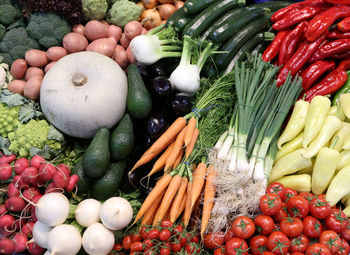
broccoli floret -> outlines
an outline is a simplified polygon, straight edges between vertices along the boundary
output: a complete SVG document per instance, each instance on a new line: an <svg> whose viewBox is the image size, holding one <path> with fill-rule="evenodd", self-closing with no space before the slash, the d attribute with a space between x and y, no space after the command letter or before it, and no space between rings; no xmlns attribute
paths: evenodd
<svg viewBox="0 0 350 255"><path fill-rule="evenodd" d="M119 0L114 3L108 13L108 22L118 26L124 27L128 22L138 19L142 11L142 7L133 2L126 0Z"/></svg>
<svg viewBox="0 0 350 255"><path fill-rule="evenodd" d="M6 26L14 22L15 20L16 19L21 16L21 12L16 7L12 5L10 1L1 1L0 4L0 24L2 24Z"/></svg>
<svg viewBox="0 0 350 255"><path fill-rule="evenodd" d="M30 21L27 26L26 30L31 38L37 39L39 42L39 44L46 48L50 48L51 47L60 45L65 34L71 32L71 28L69 24L63 19L57 15L52 13L35 13L30 17ZM56 32L57 29L60 32Z"/></svg>
<svg viewBox="0 0 350 255"><path fill-rule="evenodd" d="M6 30L6 29L1 23L0 26L0 42L2 40L5 34Z"/></svg>
<svg viewBox="0 0 350 255"><path fill-rule="evenodd" d="M19 107L15 107L9 108L0 103L0 136L4 138L7 138L8 134L9 133L15 130L20 123L18 120Z"/></svg>

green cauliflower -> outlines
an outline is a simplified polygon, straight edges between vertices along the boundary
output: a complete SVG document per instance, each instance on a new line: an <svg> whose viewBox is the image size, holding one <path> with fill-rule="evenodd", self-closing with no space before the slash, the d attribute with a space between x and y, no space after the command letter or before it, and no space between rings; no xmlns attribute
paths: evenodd
<svg viewBox="0 0 350 255"><path fill-rule="evenodd" d="M57 15L52 13L35 13L31 15L31 16L28 24L26 30L29 36L39 41L39 44L45 48L49 48L53 46L58 46L62 44L63 37L68 33L71 32L71 26L64 19Z"/></svg>
<svg viewBox="0 0 350 255"><path fill-rule="evenodd" d="M0 0L0 24L7 26L8 25L14 22L17 18L21 17L21 12L18 7L19 6L15 6L8 0Z"/></svg>
<svg viewBox="0 0 350 255"><path fill-rule="evenodd" d="M0 103L0 134L3 138L7 138L8 137L8 133L12 132L20 123L18 119L18 115L20 107L15 107L9 108Z"/></svg>
<svg viewBox="0 0 350 255"><path fill-rule="evenodd" d="M106 14L108 9L108 5L107 0L82 0L82 4L84 19L88 21L89 20L100 20L104 18Z"/></svg>
<svg viewBox="0 0 350 255"><path fill-rule="evenodd" d="M114 3L108 13L108 17L107 21L115 25L123 27L129 22L138 19L142 11L142 7L133 2L126 0L119 0Z"/></svg>

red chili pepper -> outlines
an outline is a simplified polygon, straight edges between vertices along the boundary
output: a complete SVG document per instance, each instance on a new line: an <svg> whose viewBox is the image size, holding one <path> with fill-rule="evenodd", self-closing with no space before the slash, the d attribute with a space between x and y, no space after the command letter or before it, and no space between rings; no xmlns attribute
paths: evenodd
<svg viewBox="0 0 350 255"><path fill-rule="evenodd" d="M350 38L346 38L344 39L340 39L333 41L330 42L324 45L317 50L310 59L309 62L313 62L327 58L334 56L332 55L347 53L350 49Z"/></svg>
<svg viewBox="0 0 350 255"><path fill-rule="evenodd" d="M337 54L332 56L332 58L337 59L344 59L350 57L350 51L347 52L342 54Z"/></svg>
<svg viewBox="0 0 350 255"><path fill-rule="evenodd" d="M349 58L347 59L346 59L340 62L339 67L338 65L338 69L345 70L343 71L348 71L350 68L350 58Z"/></svg>
<svg viewBox="0 0 350 255"><path fill-rule="evenodd" d="M338 29L344 32L346 32L350 31L350 17L348 17L344 19L337 24Z"/></svg>
<svg viewBox="0 0 350 255"><path fill-rule="evenodd" d="M323 1L333 4L337 5L335 4L345 4L349 5L350 4L350 0L325 0Z"/></svg>
<svg viewBox="0 0 350 255"><path fill-rule="evenodd" d="M322 3L319 3L315 4L309 5L302 9L300 11L286 16L273 24L272 28L275 30L284 30L297 24L303 21L308 20L312 18L318 14L328 9L331 6L328 4Z"/></svg>
<svg viewBox="0 0 350 255"><path fill-rule="evenodd" d="M319 14L310 21L308 28L305 34L306 39L309 41L313 41L315 40L325 32L328 30L328 29L337 19L346 17L350 16L350 6L342 5L340 6L335 6Z"/></svg>
<svg viewBox="0 0 350 255"><path fill-rule="evenodd" d="M327 37L335 39L337 39L350 38L350 32L342 32L337 29L332 29L328 35L327 36Z"/></svg>
<svg viewBox="0 0 350 255"><path fill-rule="evenodd" d="M278 65L282 65L286 63L289 60L296 50L304 32L307 27L308 22L304 20L304 22L299 23L284 39L281 44L281 46L279 52Z"/></svg>
<svg viewBox="0 0 350 255"><path fill-rule="evenodd" d="M263 53L262 58L265 62L268 62L275 58L279 51L282 42L289 32L288 30L284 30L286 31L281 31L277 33L277 34L273 40Z"/></svg>
<svg viewBox="0 0 350 255"><path fill-rule="evenodd" d="M297 72L298 72L314 53L326 38L326 34L323 34L323 35L313 42L308 42L306 41L301 44L298 49L288 61L282 68L279 73L277 79L277 86L280 87L285 81L287 77L289 72L290 72L293 77Z"/></svg>
<svg viewBox="0 0 350 255"><path fill-rule="evenodd" d="M303 90L306 91L326 72L334 69L335 65L334 61L322 61L322 60L316 62L312 64L301 74Z"/></svg>

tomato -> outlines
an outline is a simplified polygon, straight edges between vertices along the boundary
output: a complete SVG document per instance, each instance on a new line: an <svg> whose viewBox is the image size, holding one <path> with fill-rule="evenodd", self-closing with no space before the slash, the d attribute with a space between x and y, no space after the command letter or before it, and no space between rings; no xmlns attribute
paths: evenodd
<svg viewBox="0 0 350 255"><path fill-rule="evenodd" d="M214 255L225 255L225 250L224 252L223 248L218 248L214 250Z"/></svg>
<svg viewBox="0 0 350 255"><path fill-rule="evenodd" d="M341 239L337 233L335 231L331 230L326 230L322 232L319 239L319 242L326 245L330 250L332 254L334 254L339 251L342 245Z"/></svg>
<svg viewBox="0 0 350 255"><path fill-rule="evenodd" d="M350 240L350 225L348 224L347 228L343 231L341 233L341 237L347 241L349 242Z"/></svg>
<svg viewBox="0 0 350 255"><path fill-rule="evenodd" d="M140 233L140 234L143 240L147 239L148 237L148 232L147 227L143 226L142 228L141 226Z"/></svg>
<svg viewBox="0 0 350 255"><path fill-rule="evenodd" d="M310 238L318 238L322 232L323 228L321 222L317 219L311 216L308 216L303 219L304 229L303 234Z"/></svg>
<svg viewBox="0 0 350 255"><path fill-rule="evenodd" d="M243 239L237 238L236 237L231 239L226 242L225 247L226 255L248 255L248 246L246 242Z"/></svg>
<svg viewBox="0 0 350 255"><path fill-rule="evenodd" d="M134 242L138 242L142 241L142 238L140 234L133 234L132 236L131 234L132 240L133 244Z"/></svg>
<svg viewBox="0 0 350 255"><path fill-rule="evenodd" d="M187 237L179 236L178 239L179 242L182 247L185 247L188 241L188 238Z"/></svg>
<svg viewBox="0 0 350 255"><path fill-rule="evenodd" d="M285 192L285 186L282 184L278 182L274 182L272 183L267 187L266 192L267 193L273 193L277 195L281 198L284 196Z"/></svg>
<svg viewBox="0 0 350 255"><path fill-rule="evenodd" d="M141 242L137 241L135 242L134 242L131 244L130 251L139 252L143 250L143 246Z"/></svg>
<svg viewBox="0 0 350 255"><path fill-rule="evenodd" d="M306 252L307 248L309 245L309 241L308 237L302 234L302 235L299 236L292 239L291 240L290 252Z"/></svg>
<svg viewBox="0 0 350 255"><path fill-rule="evenodd" d="M283 197L282 196L281 200L286 203L289 199L290 198L294 196L298 195L298 192L291 188L287 187L285 189L285 193Z"/></svg>
<svg viewBox="0 0 350 255"><path fill-rule="evenodd" d="M152 246L153 248L153 244L151 240L149 239L145 239L142 243L144 248L147 249L151 248Z"/></svg>
<svg viewBox="0 0 350 255"><path fill-rule="evenodd" d="M173 234L179 234L183 232L183 227L181 225L177 225L174 229Z"/></svg>
<svg viewBox="0 0 350 255"><path fill-rule="evenodd" d="M165 228L169 228L173 226L173 223L171 221L167 220L163 220L161 223L161 227Z"/></svg>
<svg viewBox="0 0 350 255"><path fill-rule="evenodd" d="M345 214L341 211L337 209L334 209L331 214L327 217L326 217L325 221L326 227L330 229L336 231L334 232L340 233L346 229L348 225L349 221Z"/></svg>
<svg viewBox="0 0 350 255"><path fill-rule="evenodd" d="M171 253L171 249L162 247L160 250L160 253L158 254L163 255L170 255Z"/></svg>
<svg viewBox="0 0 350 255"><path fill-rule="evenodd" d="M295 237L301 235L303 232L303 223L299 218L295 217L294 218L288 217L289 218L285 218L280 221L280 227L281 231L289 237Z"/></svg>
<svg viewBox="0 0 350 255"><path fill-rule="evenodd" d="M291 255L304 255L306 253L298 252L295 252L291 253Z"/></svg>
<svg viewBox="0 0 350 255"><path fill-rule="evenodd" d="M309 204L307 200L304 197L300 196L293 196L288 200L287 205L288 213L292 216L296 216L301 218L305 218L308 215L309 211Z"/></svg>
<svg viewBox="0 0 350 255"><path fill-rule="evenodd" d="M254 220L255 227L259 234L264 235L269 235L272 231L274 227L274 222L272 218L270 216L266 215L258 215Z"/></svg>
<svg viewBox="0 0 350 255"><path fill-rule="evenodd" d="M328 202L324 199L316 197L315 197L311 200L310 207L310 213L315 217L318 219L323 219L330 215L332 211L330 206Z"/></svg>
<svg viewBox="0 0 350 255"><path fill-rule="evenodd" d="M226 232L225 237L225 242L226 242L234 237L236 237L232 229L230 229Z"/></svg>
<svg viewBox="0 0 350 255"><path fill-rule="evenodd" d="M283 202L281 204L281 209L276 213L278 214L273 215L273 217L275 221L276 222L280 222L283 218L287 218L289 216L288 213L287 208L287 204Z"/></svg>
<svg viewBox="0 0 350 255"><path fill-rule="evenodd" d="M240 216L236 218L232 224L231 228L236 236L243 239L247 239L253 235L255 231L255 226L253 221L249 218L245 216Z"/></svg>
<svg viewBox="0 0 350 255"><path fill-rule="evenodd" d="M171 244L171 248L173 252L180 252L182 249L182 247L178 240L177 240Z"/></svg>
<svg viewBox="0 0 350 255"><path fill-rule="evenodd" d="M305 198L307 201L308 199L309 204L315 197L315 195L314 195L310 192L303 192L299 193L299 196L301 196Z"/></svg>
<svg viewBox="0 0 350 255"><path fill-rule="evenodd" d="M158 239L161 241L165 241L169 240L169 239L171 236L171 231L167 229L164 229L160 231Z"/></svg>
<svg viewBox="0 0 350 255"><path fill-rule="evenodd" d="M197 245L198 244L190 243L187 245L186 246L185 251L186 249L186 254L197 254L201 251L200 250Z"/></svg>
<svg viewBox="0 0 350 255"><path fill-rule="evenodd" d="M349 254L350 248L349 244L346 240L342 239L341 238L342 247L341 245L340 251L335 254L344 254L348 255Z"/></svg>
<svg viewBox="0 0 350 255"><path fill-rule="evenodd" d="M286 254L289 249L290 243L289 239L288 238L283 232L279 231L274 231L269 235L267 243L267 248L272 252L277 255L279 255Z"/></svg>
<svg viewBox="0 0 350 255"><path fill-rule="evenodd" d="M323 244L319 243L314 243L307 248L306 255L331 255L331 253L327 246Z"/></svg>
<svg viewBox="0 0 350 255"><path fill-rule="evenodd" d="M207 249L211 249L212 250L218 247L219 246L223 245L225 240L225 235L224 233L220 231L221 232L211 233L207 234L204 238L204 244Z"/></svg>
<svg viewBox="0 0 350 255"><path fill-rule="evenodd" d="M124 236L123 240L122 241L122 245L124 250L129 250L131 246L132 242L132 240L131 236Z"/></svg>
<svg viewBox="0 0 350 255"><path fill-rule="evenodd" d="M264 255L273 255L275 254L269 251L265 251L261 254Z"/></svg>
<svg viewBox="0 0 350 255"><path fill-rule="evenodd" d="M259 207L261 211L263 214L271 216L276 214L281 208L281 201L280 197L277 196L279 195L268 193L261 197L259 201Z"/></svg>
<svg viewBox="0 0 350 255"><path fill-rule="evenodd" d="M194 243L198 243L199 241L199 240L198 236L193 236L192 238L191 236L190 242Z"/></svg>
<svg viewBox="0 0 350 255"><path fill-rule="evenodd" d="M250 250L251 251L253 255L258 255L267 250L267 242L268 238L266 236L262 235L260 235L252 237L249 244Z"/></svg>
<svg viewBox="0 0 350 255"><path fill-rule="evenodd" d="M113 246L113 250L116 251L121 251L123 247L122 246L121 244L116 244Z"/></svg>
<svg viewBox="0 0 350 255"><path fill-rule="evenodd" d="M160 233L158 229L152 229L148 234L148 238L151 239L158 239Z"/></svg>

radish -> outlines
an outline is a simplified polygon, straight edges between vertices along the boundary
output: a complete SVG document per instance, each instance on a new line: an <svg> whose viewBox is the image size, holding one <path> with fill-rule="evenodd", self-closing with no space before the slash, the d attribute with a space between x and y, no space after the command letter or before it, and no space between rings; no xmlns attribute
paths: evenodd
<svg viewBox="0 0 350 255"><path fill-rule="evenodd" d="M38 176L38 169L34 167L28 167L24 169L24 170L21 174L21 176L25 182L32 184L34 184L35 183Z"/></svg>
<svg viewBox="0 0 350 255"><path fill-rule="evenodd" d="M34 224L32 234L33 232L33 238L35 243L44 248L47 248L48 236L49 232L53 229L52 228L44 224L39 221L38 221Z"/></svg>
<svg viewBox="0 0 350 255"><path fill-rule="evenodd" d="M9 179L12 175L12 169L11 165L10 165L7 163L3 163L1 164L0 165L0 179L1 181L5 181Z"/></svg>
<svg viewBox="0 0 350 255"><path fill-rule="evenodd" d="M49 184L46 188L45 194L50 193L61 192L61 190L62 189L58 188L53 182Z"/></svg>
<svg viewBox="0 0 350 255"><path fill-rule="evenodd" d="M34 167L38 169L40 168L41 164L46 163L46 161L42 156L36 155L31 159L30 164L31 165L29 166Z"/></svg>
<svg viewBox="0 0 350 255"><path fill-rule="evenodd" d="M40 255L44 253L45 251L44 249L35 243L28 243L28 252L33 255Z"/></svg>
<svg viewBox="0 0 350 255"><path fill-rule="evenodd" d="M71 173L71 169L65 164L60 164L56 166L59 170L63 170L67 173L68 177Z"/></svg>
<svg viewBox="0 0 350 255"><path fill-rule="evenodd" d="M53 183L59 188L65 188L68 184L69 180L69 176L65 170L57 170L53 177Z"/></svg>
<svg viewBox="0 0 350 255"><path fill-rule="evenodd" d="M70 255L77 254L81 248L81 242L82 242L80 233L79 232L74 226L67 224L63 224L53 228L48 235L48 250L52 253L50 254L61 255Z"/></svg>
<svg viewBox="0 0 350 255"><path fill-rule="evenodd" d="M18 212L22 211L25 207L25 202L21 197L17 196L13 196L5 200L5 205L7 209L11 211Z"/></svg>
<svg viewBox="0 0 350 255"><path fill-rule="evenodd" d="M72 192L73 189L76 185L79 180L79 176L74 174L75 175L71 175L69 178L69 181L66 187L66 191L68 192Z"/></svg>
<svg viewBox="0 0 350 255"><path fill-rule="evenodd" d="M26 247L26 243L28 242L28 239L26 235L19 233L17 233L12 239L15 244L15 248L14 252L16 252L16 253L25 251Z"/></svg>
<svg viewBox="0 0 350 255"><path fill-rule="evenodd" d="M43 164L42 164L39 169L39 178L46 181L51 180L52 180L53 177L56 171L56 167L51 164L47 163Z"/></svg>
<svg viewBox="0 0 350 255"><path fill-rule="evenodd" d="M100 217L103 224L107 227L112 230L119 230L123 228L129 224L132 219L133 215L133 213L132 208L130 204L126 199L119 197L112 197L105 201L102 205L100 211Z"/></svg>
<svg viewBox="0 0 350 255"><path fill-rule="evenodd" d="M28 186L28 183L25 182L23 178L19 175L16 175L15 177L14 175L13 182L15 185L15 187L20 188L24 186Z"/></svg>
<svg viewBox="0 0 350 255"><path fill-rule="evenodd" d="M27 235L32 234L33 228L35 223L31 221L28 222L22 226L21 231L22 234Z"/></svg>
<svg viewBox="0 0 350 255"><path fill-rule="evenodd" d="M88 227L92 224L100 221L100 213L101 203L98 201L94 199L85 199L79 203L75 211L75 217L77 221L80 225L84 227Z"/></svg>
<svg viewBox="0 0 350 255"><path fill-rule="evenodd" d="M7 192L7 196L9 197L18 196L20 195L19 189L17 189L14 183L10 183L8 186Z"/></svg>
<svg viewBox="0 0 350 255"><path fill-rule="evenodd" d="M5 205L3 204L1 204L0 207L0 216L6 213L7 213L7 209Z"/></svg>
<svg viewBox="0 0 350 255"><path fill-rule="evenodd" d="M25 198L31 201L33 201L33 198L39 195L41 195L38 189L34 187L29 187L25 189L22 194Z"/></svg>
<svg viewBox="0 0 350 255"><path fill-rule="evenodd" d="M68 199L63 194L59 193L50 193L46 194L40 198L36 205L35 212L36 216L40 222L46 225L51 227L56 226L63 223L67 219L69 212L70 208Z"/></svg>
<svg viewBox="0 0 350 255"><path fill-rule="evenodd" d="M13 216L9 215L4 215L0 217L0 230L3 232L10 232L12 229L15 222L15 220Z"/></svg>
<svg viewBox="0 0 350 255"><path fill-rule="evenodd" d="M85 230L82 240L83 247L86 252L91 255L104 255L109 253L113 248L115 242L115 238L113 232L106 228L103 224L99 223L95 223L91 225Z"/></svg>
<svg viewBox="0 0 350 255"><path fill-rule="evenodd" d="M16 158L17 157L13 154L9 155L4 155L0 157L0 164L6 163L10 163L14 161Z"/></svg>
<svg viewBox="0 0 350 255"><path fill-rule="evenodd" d="M14 165L14 169L16 174L19 175L22 173L25 168L29 167L29 161L25 158L19 158L15 163Z"/></svg>
<svg viewBox="0 0 350 255"><path fill-rule="evenodd" d="M11 239L7 238L4 238L0 240L0 253L3 254L12 254L15 250L15 244Z"/></svg>

